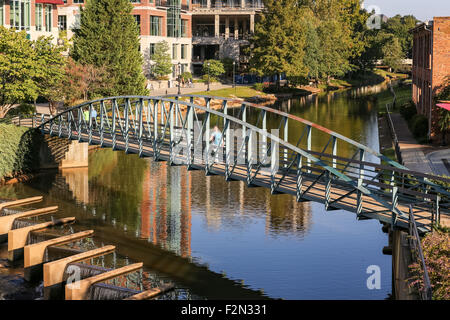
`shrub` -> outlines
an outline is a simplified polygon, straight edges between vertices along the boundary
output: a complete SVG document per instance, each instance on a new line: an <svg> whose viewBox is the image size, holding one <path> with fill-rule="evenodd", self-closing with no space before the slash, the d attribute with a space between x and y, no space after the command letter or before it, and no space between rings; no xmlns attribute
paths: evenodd
<svg viewBox="0 0 450 320"><path fill-rule="evenodd" d="M262 83L256 83L254 84L253 85L253 89L254 89L258 91L263 91L264 87L264 84Z"/></svg>
<svg viewBox="0 0 450 320"><path fill-rule="evenodd" d="M419 114L415 114L410 120L409 125L410 129L415 137L418 138L423 138L427 136L428 132L428 121L427 117L424 116Z"/></svg>
<svg viewBox="0 0 450 320"><path fill-rule="evenodd" d="M32 171L39 167L39 149L43 138L41 134L34 129L29 129L22 127L18 127L14 125L0 124L0 180L4 177L13 177L19 174Z"/></svg>
<svg viewBox="0 0 450 320"><path fill-rule="evenodd" d="M407 120L409 120L418 113L415 106L411 101L410 103L400 106L400 114Z"/></svg>
<svg viewBox="0 0 450 320"><path fill-rule="evenodd" d="M184 72L181 74L181 78L186 82L188 80L193 78L191 73L189 72Z"/></svg>
<svg viewBox="0 0 450 320"><path fill-rule="evenodd" d="M12 109L8 112L8 116L18 116L19 114L25 116L30 116L34 114L36 110L34 106L34 105L29 104L25 103L23 103L18 106L18 107Z"/></svg>
<svg viewBox="0 0 450 320"><path fill-rule="evenodd" d="M450 300L450 274L448 271L450 267L450 237L449 233L435 231L425 236L422 240L423 253L429 276L432 288L433 298L435 300ZM422 274L422 269L420 265L416 263L409 266L413 274L410 286L414 286L418 285L420 289L423 287Z"/></svg>
<svg viewBox="0 0 450 320"><path fill-rule="evenodd" d="M211 76L209 76L209 82L211 83L219 81L215 78L216 77ZM207 83L208 81L208 75L206 74L202 76L202 79L204 83Z"/></svg>

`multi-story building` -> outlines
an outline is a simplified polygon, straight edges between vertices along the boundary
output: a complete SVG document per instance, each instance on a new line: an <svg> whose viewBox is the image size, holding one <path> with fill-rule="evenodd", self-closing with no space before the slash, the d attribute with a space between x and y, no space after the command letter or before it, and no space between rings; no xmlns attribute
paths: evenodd
<svg viewBox="0 0 450 320"><path fill-rule="evenodd" d="M57 5L64 2L61 0L0 0L0 25L7 27L13 27L19 30L26 30L29 39L34 40L41 36L53 36L55 43L58 38L58 20Z"/></svg>
<svg viewBox="0 0 450 320"><path fill-rule="evenodd" d="M263 7L262 0L130 0L134 7L132 12L140 28L141 51L145 60L151 63L151 59L156 43L165 41L169 44L173 67L172 78L185 71L200 72L205 59L220 59L229 57L238 63L238 67L244 67L248 61L243 49L249 45L248 39L254 31L255 22ZM59 39L59 32L65 30L69 39L73 36L73 31L79 27L80 7L84 6L85 0L0 0L0 25L12 26L19 30L25 30L32 41L43 35L48 36L52 35L55 42Z"/></svg>
<svg viewBox="0 0 450 320"><path fill-rule="evenodd" d="M421 24L412 29L413 39L413 55L412 80L413 84L412 99L416 106L417 112L427 117L429 121L429 138L433 139L438 132L437 122L438 118L437 107L433 98L441 89L446 77L450 77L450 17L434 17L433 21Z"/></svg>
<svg viewBox="0 0 450 320"><path fill-rule="evenodd" d="M243 49L249 45L248 39L254 31L255 24L255 20L262 10L263 6L262 0L192 0L192 21L193 67L194 73L199 73L203 64L203 60L214 59L222 59L226 57L232 58L235 61L242 67L249 61Z"/></svg>
<svg viewBox="0 0 450 320"><path fill-rule="evenodd" d="M176 77L179 74L185 71L190 71L191 67L192 38L191 23L190 0L130 0L134 7L132 12L140 29L140 41L141 45L140 49L146 61L151 63L151 59L156 43L163 41L167 42L170 48L173 66L172 77ZM84 4L84 0L64 0L64 4L58 5L58 20L60 29L68 31L68 38L72 36L72 30L77 28L79 24L79 6Z"/></svg>
<svg viewBox="0 0 450 320"><path fill-rule="evenodd" d="M165 41L169 44L173 67L172 78L180 73L191 70L192 50L192 40L191 21L190 0L130 0L134 7L132 12L140 28L140 35L141 51L145 59L150 61L156 43ZM52 35L56 43L59 37L59 31L65 30L69 39L73 36L73 30L79 28L80 6L84 6L84 0L0 0L0 24L8 27L12 26L19 30L25 30L32 41L43 35L48 36Z"/></svg>

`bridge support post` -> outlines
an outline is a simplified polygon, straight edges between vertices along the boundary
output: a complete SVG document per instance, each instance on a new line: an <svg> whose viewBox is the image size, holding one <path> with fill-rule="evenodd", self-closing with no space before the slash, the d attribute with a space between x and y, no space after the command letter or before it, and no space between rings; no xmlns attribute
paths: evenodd
<svg viewBox="0 0 450 320"><path fill-rule="evenodd" d="M284 134L283 138L285 142L288 142L288 117L284 117ZM284 148L284 167L286 168L288 165L288 149L286 148Z"/></svg>
<svg viewBox="0 0 450 320"><path fill-rule="evenodd" d="M159 102L160 101L156 100L154 102L154 123L153 128L154 132L153 137L153 150L154 160L157 161L158 159L158 151L157 153L158 147L158 106Z"/></svg>
<svg viewBox="0 0 450 320"><path fill-rule="evenodd" d="M77 130L78 134L78 140L80 143L81 139L82 123L83 120L84 122L84 115L82 109L83 108L78 108L78 126Z"/></svg>
<svg viewBox="0 0 450 320"><path fill-rule="evenodd" d="M337 166L337 161L335 157L337 156L337 139L334 135L332 138L332 145L333 161L333 168L336 168Z"/></svg>
<svg viewBox="0 0 450 320"><path fill-rule="evenodd" d="M306 131L307 137L307 150L310 151L311 151L312 145L312 129L311 125L307 125L307 133ZM311 165L311 161L308 157L307 162L308 169L307 172L310 173L311 173L311 168L310 170Z"/></svg>
<svg viewBox="0 0 450 320"><path fill-rule="evenodd" d="M92 142L92 111L93 107L92 104L93 103L89 104L89 133L88 140L89 146Z"/></svg>
<svg viewBox="0 0 450 320"><path fill-rule="evenodd" d="M192 106L188 106L187 109L187 113L186 117L187 121L187 153L188 151L187 158L188 170L192 170L193 158L193 143L194 119L194 109ZM193 104L194 100L192 96L190 99L190 103Z"/></svg>
<svg viewBox="0 0 450 320"><path fill-rule="evenodd" d="M266 155L267 151L267 136L263 135L262 138L262 142L261 146L262 152L261 150L260 154L262 158ZM262 128L264 132L267 132L267 119L266 121L267 115L265 110L262 110Z"/></svg>
<svg viewBox="0 0 450 320"><path fill-rule="evenodd" d="M116 114L117 100L115 99L113 99L112 106L112 150L115 150L116 148Z"/></svg>
<svg viewBox="0 0 450 320"><path fill-rule="evenodd" d="M242 140L244 143L243 150L242 150L244 162L246 161L247 157L247 148L245 142L247 136L246 131L246 127L244 126L242 126ZM246 106L247 105L243 104L241 106L242 121L245 122L246 122L246 117L247 111Z"/></svg>
<svg viewBox="0 0 450 320"><path fill-rule="evenodd" d="M303 155L299 154L297 156L297 174L296 193L296 200L297 202L301 202L302 200L302 181L303 177L302 168L302 156Z"/></svg>
<svg viewBox="0 0 450 320"><path fill-rule="evenodd" d="M124 112L125 124L125 152L126 154L130 152L128 152L129 146L129 113L130 105L129 98L126 98L125 101L125 108Z"/></svg>
<svg viewBox="0 0 450 320"><path fill-rule="evenodd" d="M357 207L356 209L357 217L361 215L363 203L362 192L360 191L360 187L362 187L362 179L358 179L357 184L358 188L357 193Z"/></svg>
<svg viewBox="0 0 450 320"><path fill-rule="evenodd" d="M104 102L103 99L100 103L100 139L100 146L103 147L104 145Z"/></svg>
<svg viewBox="0 0 450 320"><path fill-rule="evenodd" d="M169 128L170 133L169 138L170 142L169 143L169 165L173 166L175 154L173 154L174 150L175 133L174 130L174 103L170 101L169 106L169 120L168 118L169 124Z"/></svg>
<svg viewBox="0 0 450 320"><path fill-rule="evenodd" d="M210 143L209 138L210 140L210 114L207 110L205 118L205 139L206 141L204 161L205 163L205 169L206 175L209 175L209 169ZM210 98L206 98L205 100L207 109L210 109Z"/></svg>
<svg viewBox="0 0 450 320"><path fill-rule="evenodd" d="M272 140L271 143L271 194L275 194L276 192L276 184L275 182L276 178L276 174L279 168L279 146L278 142Z"/></svg>
<svg viewBox="0 0 450 320"><path fill-rule="evenodd" d="M138 134L139 146L139 157L142 157L143 155L143 116L144 102L142 98L139 101L139 108L138 112L139 122L139 130Z"/></svg>
<svg viewBox="0 0 450 320"><path fill-rule="evenodd" d="M395 211L396 207L397 207L398 195L398 186L397 188L396 186L392 188L392 202L391 206L392 222L391 221L392 228L394 228L396 224L397 219L397 215Z"/></svg>

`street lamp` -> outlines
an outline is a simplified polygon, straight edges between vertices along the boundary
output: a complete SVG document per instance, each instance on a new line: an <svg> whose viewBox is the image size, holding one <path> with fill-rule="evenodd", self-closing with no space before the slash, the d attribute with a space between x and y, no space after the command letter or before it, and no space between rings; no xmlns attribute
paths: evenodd
<svg viewBox="0 0 450 320"><path fill-rule="evenodd" d="M179 72L178 79L178 95L182 94L181 93L180 82L181 84L181 62L179 62L178 65L178 74Z"/></svg>
<svg viewBox="0 0 450 320"><path fill-rule="evenodd" d="M209 72L210 74L209 70L210 72L210 63L208 60L207 65L207 70L208 78L207 82L208 88L207 86L207 91L210 91L210 77Z"/></svg>

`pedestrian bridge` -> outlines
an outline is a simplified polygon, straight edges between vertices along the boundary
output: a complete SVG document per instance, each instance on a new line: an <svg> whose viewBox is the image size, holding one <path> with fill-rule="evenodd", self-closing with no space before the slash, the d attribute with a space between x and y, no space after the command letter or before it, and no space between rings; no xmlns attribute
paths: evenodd
<svg viewBox="0 0 450 320"><path fill-rule="evenodd" d="M204 170L207 175L223 175L227 181L240 180L245 181L249 187L268 187L272 194L290 194L296 196L297 201L314 201L324 204L326 210L342 209L355 213L358 219L374 219L402 228L408 228L409 218L409 207L412 206L418 228L422 232L430 231L433 223L447 223L450 212L450 189L440 186L449 183L450 179L414 172L374 150L317 124L281 111L235 99L194 95L180 95L168 97L130 96L110 97L83 103L52 117L42 114L35 115L27 125L39 128L43 133L138 154L142 157L153 157L155 161L167 161L172 165L185 165L188 170Z"/></svg>

